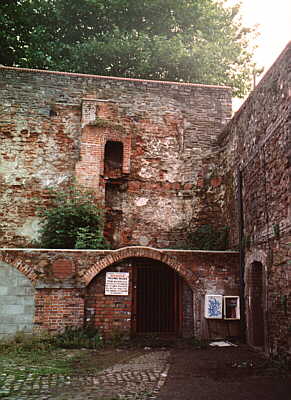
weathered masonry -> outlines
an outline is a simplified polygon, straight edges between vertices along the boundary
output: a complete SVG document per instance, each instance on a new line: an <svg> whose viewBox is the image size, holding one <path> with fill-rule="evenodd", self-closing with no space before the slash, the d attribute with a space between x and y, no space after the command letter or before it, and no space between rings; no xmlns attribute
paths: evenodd
<svg viewBox="0 0 291 400"><path fill-rule="evenodd" d="M241 246L244 250L244 256L245 306L248 343L276 354L290 349L291 343L291 238L290 234L291 222L290 183L291 127L291 44L290 42L277 60L222 133L218 141L221 151L219 161L233 186L233 197L228 199L230 205L225 214L231 228L233 242L238 244L240 235Z"/></svg>
<svg viewBox="0 0 291 400"><path fill-rule="evenodd" d="M291 318L290 281L290 101L291 47L290 43L231 121L231 95L230 88L177 83L146 81L1 67L0 171L1 193L1 270L23 275L26 290L20 293L21 299L13 299L15 289L9 280L0 287L1 314L7 318L9 308L15 310L15 318L5 322L7 333L26 328L30 332L33 326L58 331L69 325L95 324L107 335L116 330L128 334L159 333L206 338L237 336L241 335L238 308L233 314L231 307L237 306L240 297L240 316L245 323L248 343L272 354L290 351ZM35 213L38 206L49 203L48 186L63 188L73 179L94 190L106 213L105 234L115 251L40 250L28 248L37 235L39 220ZM190 247L190 238L196 228L208 224L217 228L229 227L232 251L218 252L185 250ZM18 327L17 301L23 305L26 301L27 325ZM204 300L214 295L208 311ZM230 306L230 310L220 311L223 302ZM215 318L204 318L210 309Z"/></svg>
<svg viewBox="0 0 291 400"><path fill-rule="evenodd" d="M94 190L97 197L106 209L106 221L105 234L114 248L130 245L139 245L160 248L186 248L189 233L202 221L222 225L220 209L221 198L216 198L220 182L203 160L231 115L231 94L229 88L111 78L10 68L1 68L1 99L2 109L1 132L1 163L0 170L2 205L6 217L2 219L2 233L0 241L2 246L27 246L36 236L39 220L36 216L36 208L48 200L47 187L66 185L74 176L82 184ZM205 190L200 188L201 176L209 176L209 200L205 202Z"/></svg>
<svg viewBox="0 0 291 400"><path fill-rule="evenodd" d="M142 247L127 247L116 251L40 250L8 250L1 253L0 268L20 271L32 282L35 289L35 326L40 328L58 331L72 325L93 324L99 327L103 333L109 335L113 332L121 332L126 334L157 333L177 335L187 337L195 335L204 337L229 334L239 336L239 321L225 322L221 320L206 321L203 317L204 294L215 291L221 294L239 295L238 283L239 277L237 252L215 252L168 250L160 250ZM104 290L105 284L105 276L107 272L129 273L128 295L106 295ZM32 326L28 325L28 331Z"/></svg>

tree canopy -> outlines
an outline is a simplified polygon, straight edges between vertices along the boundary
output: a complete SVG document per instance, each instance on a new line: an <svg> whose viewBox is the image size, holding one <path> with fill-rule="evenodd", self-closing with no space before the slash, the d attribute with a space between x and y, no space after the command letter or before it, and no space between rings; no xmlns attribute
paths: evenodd
<svg viewBox="0 0 291 400"><path fill-rule="evenodd" d="M15 66L116 76L224 85L233 86L234 94L243 96L249 88L251 79L252 57L249 48L249 41L252 34L251 30L243 27L238 17L239 5L226 8L224 0L36 0L0 0L0 41L1 45L0 63Z"/></svg>

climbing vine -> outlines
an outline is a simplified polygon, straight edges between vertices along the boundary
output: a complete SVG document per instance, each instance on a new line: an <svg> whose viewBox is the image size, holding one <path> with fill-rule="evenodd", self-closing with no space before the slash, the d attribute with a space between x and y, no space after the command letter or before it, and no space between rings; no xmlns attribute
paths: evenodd
<svg viewBox="0 0 291 400"><path fill-rule="evenodd" d="M189 237L190 247L191 249L206 250L225 250L228 248L229 244L228 236L229 232L229 227L215 228L211 224L206 224L198 227L195 231L190 233Z"/></svg>

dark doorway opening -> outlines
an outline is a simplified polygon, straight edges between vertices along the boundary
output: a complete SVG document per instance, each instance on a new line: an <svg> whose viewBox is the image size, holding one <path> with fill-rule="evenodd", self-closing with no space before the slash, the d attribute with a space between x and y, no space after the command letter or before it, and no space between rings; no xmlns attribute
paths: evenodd
<svg viewBox="0 0 291 400"><path fill-rule="evenodd" d="M181 313L180 306L180 282L179 275L169 267L162 263L154 260L146 259L140 259L135 262L133 269L133 311L132 328L133 334L152 334L179 335Z"/></svg>
<svg viewBox="0 0 291 400"><path fill-rule="evenodd" d="M112 173L117 174L115 173L121 174L122 172L123 156L123 143L118 141L107 141L105 146L104 163L104 171L105 175L111 175Z"/></svg>
<svg viewBox="0 0 291 400"><path fill-rule="evenodd" d="M265 330L264 325L264 300L263 269L263 265L259 262L254 262L251 266L249 284L250 282L250 321L251 345L258 347L264 347Z"/></svg>

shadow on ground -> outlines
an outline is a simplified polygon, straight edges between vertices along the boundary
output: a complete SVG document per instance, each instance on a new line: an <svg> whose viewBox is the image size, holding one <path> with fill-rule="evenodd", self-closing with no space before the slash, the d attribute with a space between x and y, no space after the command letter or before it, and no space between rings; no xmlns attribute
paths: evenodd
<svg viewBox="0 0 291 400"><path fill-rule="evenodd" d="M172 349L169 361L170 367L166 381L156 399L160 400L262 400L286 400L291 398L291 377L286 364L279 361L267 361L263 356L244 345L236 347L212 348L191 350L188 348L177 349Z"/></svg>

